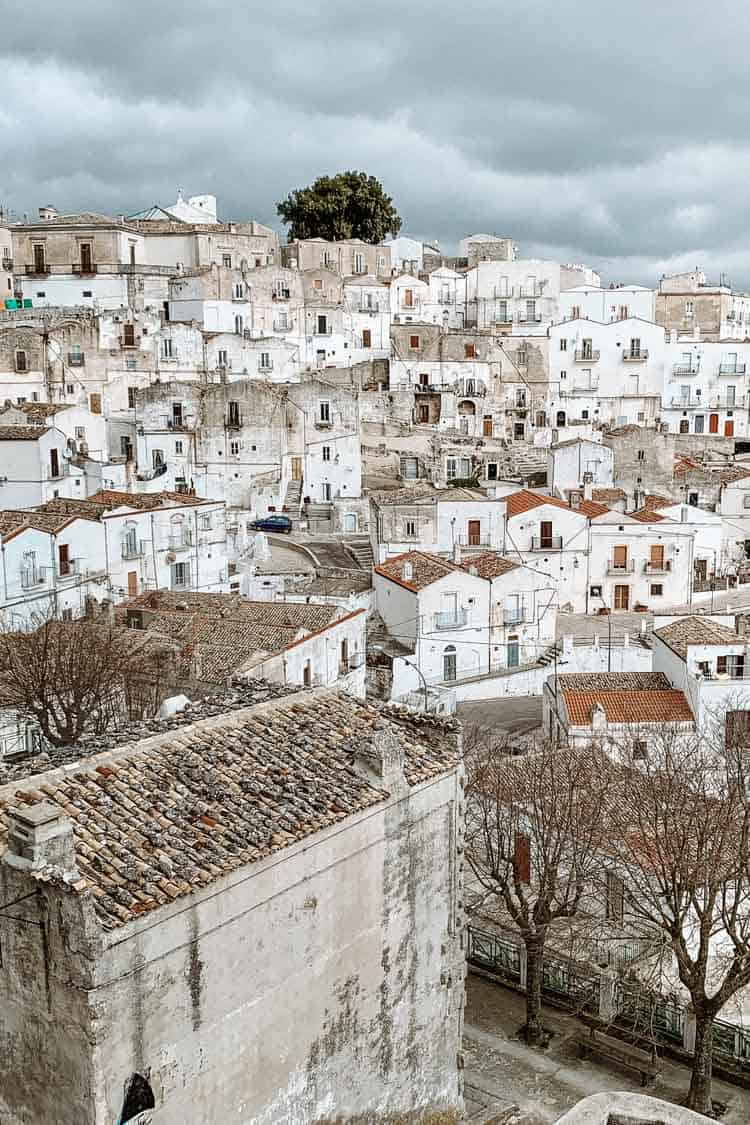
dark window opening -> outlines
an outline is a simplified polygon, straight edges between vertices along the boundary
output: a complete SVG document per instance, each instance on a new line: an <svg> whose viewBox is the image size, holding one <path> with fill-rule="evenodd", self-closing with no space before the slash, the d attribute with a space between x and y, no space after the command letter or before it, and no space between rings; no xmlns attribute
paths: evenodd
<svg viewBox="0 0 750 1125"><path fill-rule="evenodd" d="M134 1073L126 1085L124 1103L119 1119L119 1125L125 1125L144 1111L155 1108L155 1098L150 1084L146 1078L138 1073Z"/></svg>

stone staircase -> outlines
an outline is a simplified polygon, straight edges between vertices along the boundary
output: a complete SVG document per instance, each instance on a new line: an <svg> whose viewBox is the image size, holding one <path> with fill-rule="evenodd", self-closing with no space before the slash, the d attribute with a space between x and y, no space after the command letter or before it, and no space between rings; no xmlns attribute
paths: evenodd
<svg viewBox="0 0 750 1125"><path fill-rule="evenodd" d="M313 534L324 534L331 533L333 529L333 506L329 503L309 503L306 508L305 513L308 523L308 530Z"/></svg>
<svg viewBox="0 0 750 1125"><path fill-rule="evenodd" d="M555 661L562 655L562 648L559 643L550 646L543 652L536 662L540 666L547 666L554 665Z"/></svg>
<svg viewBox="0 0 750 1125"><path fill-rule="evenodd" d="M370 571L374 565L374 560L370 538L365 536L355 538L347 539L344 544L347 551L352 555L359 567L366 571Z"/></svg>
<svg viewBox="0 0 750 1125"><path fill-rule="evenodd" d="M287 485L284 501L284 507L288 512L292 518L299 518L302 496L302 480L290 480Z"/></svg>

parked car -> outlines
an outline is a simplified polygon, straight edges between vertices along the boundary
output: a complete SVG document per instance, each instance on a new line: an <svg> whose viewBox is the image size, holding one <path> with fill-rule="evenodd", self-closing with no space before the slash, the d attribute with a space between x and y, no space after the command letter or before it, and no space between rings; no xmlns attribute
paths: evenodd
<svg viewBox="0 0 750 1125"><path fill-rule="evenodd" d="M289 534L292 530L292 521L288 516L282 515L271 515L256 520L251 523L251 527L256 530L275 533L284 533Z"/></svg>

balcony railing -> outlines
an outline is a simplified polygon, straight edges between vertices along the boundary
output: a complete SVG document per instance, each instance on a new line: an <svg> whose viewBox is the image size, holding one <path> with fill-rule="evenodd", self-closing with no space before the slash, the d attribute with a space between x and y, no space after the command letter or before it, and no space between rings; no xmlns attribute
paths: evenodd
<svg viewBox="0 0 750 1125"><path fill-rule="evenodd" d="M20 577L22 589L29 589L44 584L47 580L47 567L22 567Z"/></svg>
<svg viewBox="0 0 750 1125"><path fill-rule="evenodd" d="M95 276L97 273L97 265L93 263L74 262L71 267L71 271L74 275L85 276Z"/></svg>
<svg viewBox="0 0 750 1125"><path fill-rule="evenodd" d="M455 297L451 294L439 294L437 298L437 303L441 305L451 305L455 303Z"/></svg>
<svg viewBox="0 0 750 1125"><path fill-rule="evenodd" d="M12 272L14 264L13 259L9 257L2 257L2 268L8 272Z"/></svg>
<svg viewBox="0 0 750 1125"><path fill-rule="evenodd" d="M490 537L479 534L467 534L459 536L459 542L460 546L468 548L486 548L490 547Z"/></svg>
<svg viewBox="0 0 750 1125"><path fill-rule="evenodd" d="M517 609L505 609L503 612L503 623L508 626L518 625L523 623L525 619L524 611L522 607Z"/></svg>
<svg viewBox="0 0 750 1125"><path fill-rule="evenodd" d="M670 404L673 407L677 407L685 410L692 409L698 409L708 404L704 403L700 397L696 398L684 398L680 396L671 397Z"/></svg>
<svg viewBox="0 0 750 1125"><path fill-rule="evenodd" d="M746 364L742 363L719 363L719 375L744 375L746 371Z"/></svg>
<svg viewBox="0 0 750 1125"><path fill-rule="evenodd" d="M671 560L664 560L658 562L647 560L644 565L644 572L649 575L670 573L672 568L672 564Z"/></svg>
<svg viewBox="0 0 750 1125"><path fill-rule="evenodd" d="M434 629L439 630L446 630L462 628L467 624L468 616L468 611L465 607L454 611L439 612L434 614Z"/></svg>
<svg viewBox="0 0 750 1125"><path fill-rule="evenodd" d="M433 393L440 392L441 388L438 384L421 384L421 383L414 386L415 393Z"/></svg>
<svg viewBox="0 0 750 1125"><path fill-rule="evenodd" d="M238 430L242 428L243 424L243 414L229 414L225 421L225 428L231 430Z"/></svg>
<svg viewBox="0 0 750 1125"><path fill-rule="evenodd" d="M600 357L600 349L594 349L584 348L575 350L574 357L576 362L597 362Z"/></svg>
<svg viewBox="0 0 750 1125"><path fill-rule="evenodd" d="M536 314L518 313L516 319L516 323L523 324L538 324L542 322L542 318L541 314Z"/></svg>
<svg viewBox="0 0 750 1125"><path fill-rule="evenodd" d="M630 350L623 350L622 356L623 362L630 363L644 362L648 360L649 354L648 349Z"/></svg>
<svg viewBox="0 0 750 1125"><path fill-rule="evenodd" d="M595 394L598 392L599 380L591 380L586 382L577 381L569 384L561 385L560 393L562 397L574 395L580 395Z"/></svg>
<svg viewBox="0 0 750 1125"><path fill-rule="evenodd" d="M145 554L145 541L141 540L137 540L125 539L122 544L122 559L135 559L141 557Z"/></svg>
<svg viewBox="0 0 750 1125"><path fill-rule="evenodd" d="M532 551L554 551L561 550L563 542L562 536L556 535L548 536L532 536L531 547Z"/></svg>
<svg viewBox="0 0 750 1125"><path fill-rule="evenodd" d="M634 573L635 565L634 560L627 560L623 562L619 562L613 559L610 559L607 566L607 573L610 575L617 575L630 574Z"/></svg>
<svg viewBox="0 0 750 1125"><path fill-rule="evenodd" d="M379 304L376 303L372 305L360 304L358 310L361 313L376 313L380 311Z"/></svg>
<svg viewBox="0 0 750 1125"><path fill-rule="evenodd" d="M685 376L698 374L700 369L700 363L675 363L673 366L673 373L676 375L680 375Z"/></svg>
<svg viewBox="0 0 750 1125"><path fill-rule="evenodd" d="M540 282L533 285L521 285L518 287L517 294L519 298L524 298L533 299L541 297L543 293L543 286Z"/></svg>
<svg viewBox="0 0 750 1125"><path fill-rule="evenodd" d="M747 669L743 666L738 667L729 665L725 672L718 672L712 668L706 672L701 672L703 679L714 681L731 681L750 680L750 669Z"/></svg>
<svg viewBox="0 0 750 1125"><path fill-rule="evenodd" d="M712 394L704 404L711 408L718 408L731 410L738 407L744 406L745 395Z"/></svg>
<svg viewBox="0 0 750 1125"><path fill-rule="evenodd" d="M50 270L46 263L39 263L41 264L28 265L24 266L24 272L27 276L38 277L49 276Z"/></svg>
<svg viewBox="0 0 750 1125"><path fill-rule="evenodd" d="M192 535L187 532L177 536L170 536L168 539L168 549L172 551L177 551L189 549L192 545Z"/></svg>

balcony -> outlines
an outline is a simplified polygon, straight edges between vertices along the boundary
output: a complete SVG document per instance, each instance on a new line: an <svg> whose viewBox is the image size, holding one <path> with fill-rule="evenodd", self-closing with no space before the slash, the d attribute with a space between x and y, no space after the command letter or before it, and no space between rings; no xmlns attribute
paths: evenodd
<svg viewBox="0 0 750 1125"><path fill-rule="evenodd" d="M190 549L192 546L192 536L190 532L186 532L180 535L169 536L167 542L168 550L175 552Z"/></svg>
<svg viewBox="0 0 750 1125"><path fill-rule="evenodd" d="M315 429L320 430L328 431L332 429L332 422L329 420L318 419L314 424L315 425Z"/></svg>
<svg viewBox="0 0 750 1125"><path fill-rule="evenodd" d="M139 349L141 342L141 337L126 337L122 335L118 338L120 347L124 349ZM168 357L162 356L162 361Z"/></svg>
<svg viewBox="0 0 750 1125"><path fill-rule="evenodd" d="M379 306L377 303L371 305L365 304L360 304L358 308L358 312L362 314L375 314L380 311Z"/></svg>
<svg viewBox="0 0 750 1125"><path fill-rule="evenodd" d="M441 391L441 387L436 384L421 384L421 383L414 386L415 393L438 393Z"/></svg>
<svg viewBox="0 0 750 1125"><path fill-rule="evenodd" d="M671 397L670 404L673 407L685 410L691 410L698 409L708 406L703 402L701 397L684 398L680 396Z"/></svg>
<svg viewBox="0 0 750 1125"><path fill-rule="evenodd" d="M466 626L468 618L468 611L465 607L455 611L439 612L434 614L433 619L434 630L445 630L458 629Z"/></svg>
<svg viewBox="0 0 750 1125"><path fill-rule="evenodd" d="M12 272L14 264L13 259L9 257L2 257L2 269L8 272Z"/></svg>
<svg viewBox="0 0 750 1125"><path fill-rule="evenodd" d="M600 350L596 349L584 348L582 349L577 349L574 354L574 358L576 362L597 362L600 357Z"/></svg>
<svg viewBox="0 0 750 1125"><path fill-rule="evenodd" d="M719 374L732 376L737 375L744 375L746 372L746 364L742 363L719 363Z"/></svg>
<svg viewBox="0 0 750 1125"><path fill-rule="evenodd" d="M35 263L37 264L24 266L24 272L26 276L37 277L44 277L49 275L50 270L46 263Z"/></svg>
<svg viewBox="0 0 750 1125"><path fill-rule="evenodd" d="M548 536L532 536L531 547L531 551L558 551L562 549L563 541L562 536L556 535L550 535Z"/></svg>
<svg viewBox="0 0 750 1125"><path fill-rule="evenodd" d="M535 299L540 298L543 294L543 283L537 283L533 285L520 285L517 290L517 294L519 298L530 299Z"/></svg>
<svg viewBox="0 0 750 1125"><path fill-rule="evenodd" d="M607 566L607 575L619 576L634 573L635 565L634 560L627 560L621 563L613 559L609 559Z"/></svg>
<svg viewBox="0 0 750 1125"><path fill-rule="evenodd" d="M466 535L460 535L458 540L461 547L468 548L489 548L491 544L488 536L477 534L468 534Z"/></svg>
<svg viewBox="0 0 750 1125"><path fill-rule="evenodd" d="M503 614L503 624L507 626L514 626L522 624L525 620L525 616L523 608L509 609L504 609Z"/></svg>
<svg viewBox="0 0 750 1125"><path fill-rule="evenodd" d="M700 363L675 363L673 366L673 375L688 376L699 374L700 368Z"/></svg>
<svg viewBox="0 0 750 1125"><path fill-rule="evenodd" d="M273 293L272 296L272 301L276 302L281 301L285 301L290 299L290 289L283 289Z"/></svg>
<svg viewBox="0 0 750 1125"><path fill-rule="evenodd" d="M243 424L243 414L230 413L225 420L225 428L229 430L238 430L242 428Z"/></svg>
<svg viewBox="0 0 750 1125"><path fill-rule="evenodd" d="M78 276L95 276L97 273L97 266L93 263L88 263L76 262L71 264L71 273Z"/></svg>
<svg viewBox="0 0 750 1125"><path fill-rule="evenodd" d="M125 539L122 544L121 555L124 560L135 559L145 556L145 541L133 539Z"/></svg>
<svg viewBox="0 0 750 1125"><path fill-rule="evenodd" d="M644 565L644 573L648 575L662 575L671 573L672 567L671 560L663 560L660 562L654 562L647 560Z"/></svg>
<svg viewBox="0 0 750 1125"><path fill-rule="evenodd" d="M21 567L20 580L22 589L30 589L46 583L47 579L47 568L43 567L39 568L35 567Z"/></svg>
<svg viewBox="0 0 750 1125"><path fill-rule="evenodd" d="M437 298L437 304L444 306L453 305L455 302L455 297L451 294L440 294Z"/></svg>
<svg viewBox="0 0 750 1125"><path fill-rule="evenodd" d="M542 322L542 318L541 314L518 313L516 319L516 323L529 325L534 324L539 324Z"/></svg>
<svg viewBox="0 0 750 1125"><path fill-rule="evenodd" d="M598 393L599 380L591 380L585 382L577 381L565 386L561 385L560 393L561 397L580 395L590 395Z"/></svg>
<svg viewBox="0 0 750 1125"><path fill-rule="evenodd" d="M288 332L292 330L292 326L285 319L284 321L278 320L273 320L273 331L279 333L284 333Z"/></svg>
<svg viewBox="0 0 750 1125"><path fill-rule="evenodd" d="M67 357L67 363L69 367L82 367L85 363L85 355L81 352L68 352Z"/></svg>
<svg viewBox="0 0 750 1125"><path fill-rule="evenodd" d="M331 337L333 334L333 328L329 327L323 330L319 328L316 329L313 334L319 337Z"/></svg>
<svg viewBox="0 0 750 1125"><path fill-rule="evenodd" d="M648 349L641 349L637 350L624 350L622 354L622 360L626 363L633 363L644 362L648 360L649 354Z"/></svg>

